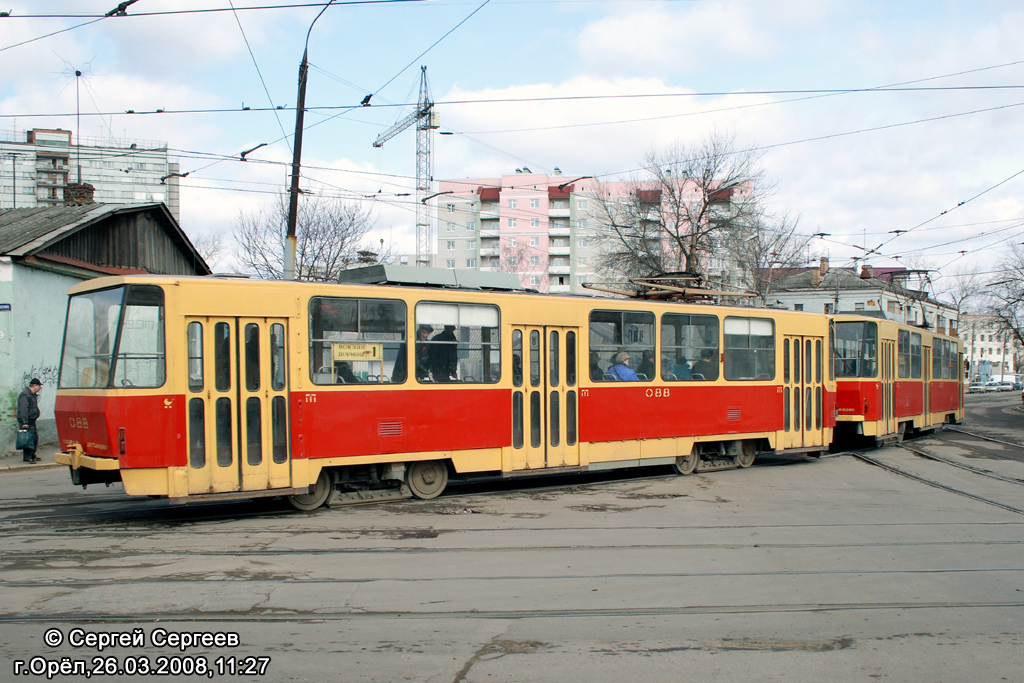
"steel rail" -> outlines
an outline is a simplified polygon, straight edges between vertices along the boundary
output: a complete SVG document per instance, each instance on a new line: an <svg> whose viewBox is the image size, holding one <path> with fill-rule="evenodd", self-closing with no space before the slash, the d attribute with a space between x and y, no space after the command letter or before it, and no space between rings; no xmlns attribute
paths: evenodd
<svg viewBox="0 0 1024 683"><path fill-rule="evenodd" d="M865 462L893 473L945 491L951 493L965 497L1018 514L1024 515L1024 510L1007 505L957 489L947 486L938 482L915 475L895 467L891 466L869 457L860 453L853 453L854 457Z"/></svg>
<svg viewBox="0 0 1024 683"><path fill-rule="evenodd" d="M984 470L943 458L909 446L905 444L899 444L899 447L909 451L921 457L939 462L959 468L979 475L1021 486L1024 486L1024 481L1016 479L1001 476Z"/></svg>
<svg viewBox="0 0 1024 683"><path fill-rule="evenodd" d="M970 601L815 603L682 606L676 607L649 607L511 610L396 611L367 611L362 609L345 612L331 611L298 613L286 609L278 613L265 609L249 612L143 612L120 615L82 612L0 616L0 624L31 623L127 623L160 622L231 623L280 621L289 623L381 619L485 619L514 620L548 618L606 618L652 616L672 616L728 614L750 614L816 612L909 610L1023 608L1024 600L1009 601Z"/></svg>

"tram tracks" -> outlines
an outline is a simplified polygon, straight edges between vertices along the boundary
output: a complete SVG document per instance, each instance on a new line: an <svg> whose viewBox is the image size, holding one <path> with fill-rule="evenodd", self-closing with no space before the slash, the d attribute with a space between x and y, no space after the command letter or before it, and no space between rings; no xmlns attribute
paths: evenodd
<svg viewBox="0 0 1024 683"><path fill-rule="evenodd" d="M862 461L903 477L911 479L946 492L961 496L1017 514L1024 515L1024 505L1017 503L1010 504L996 500L986 495L981 495L965 490L957 485L947 484L883 461L879 456L873 457L856 450L852 455ZM919 446L915 447L903 442L898 448L923 459L1016 487L1024 486L1024 480L1000 474L927 451ZM947 428L946 431L963 434L981 441L993 442L1005 446L1009 446L1021 451L1020 455L964 443L960 440L944 439L938 436L932 437L944 443L966 449L983 457L999 460L1006 460L1024 462L1024 445L1004 441L954 428Z"/></svg>
<svg viewBox="0 0 1024 683"><path fill-rule="evenodd" d="M348 611L326 610L311 612L299 612L288 610L256 609L245 612L218 611L150 612L133 613L127 616L82 612L0 616L0 624L48 623L58 621L65 623L105 623L109 624L138 623L247 623L277 621L292 623L305 623L384 619L430 619L441 620L460 619L516 620L533 619L662 617L727 614L759 614L811 612L876 611L995 609L1003 608L1018 609L1024 606L1024 600L994 601L912 601L851 602L781 603L607 608L494 610L405 611L352 609Z"/></svg>

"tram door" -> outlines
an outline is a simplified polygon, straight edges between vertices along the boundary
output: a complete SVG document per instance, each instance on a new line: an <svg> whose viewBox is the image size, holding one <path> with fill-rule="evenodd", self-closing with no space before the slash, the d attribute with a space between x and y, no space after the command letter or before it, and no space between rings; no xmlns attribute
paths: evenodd
<svg viewBox="0 0 1024 683"><path fill-rule="evenodd" d="M824 364L827 360L823 337L805 336L784 336L783 341L783 417L784 427L783 448L811 448L824 445L823 404L823 380Z"/></svg>
<svg viewBox="0 0 1024 683"><path fill-rule="evenodd" d="M881 363L879 368L882 394L882 414L880 428L880 435L895 433L897 428L897 419L895 413L895 403L894 380L896 372L895 340L881 340Z"/></svg>
<svg viewBox="0 0 1024 683"><path fill-rule="evenodd" d="M520 470L579 465L579 451L577 435L578 411L578 329L570 327L542 326L518 326L513 328L513 404L512 470Z"/></svg>
<svg viewBox="0 0 1024 683"><path fill-rule="evenodd" d="M190 494L233 491L252 491L291 487L291 478L288 448L288 394L286 352L287 320L268 318L223 318L203 317L187 319L188 443L188 490Z"/></svg>

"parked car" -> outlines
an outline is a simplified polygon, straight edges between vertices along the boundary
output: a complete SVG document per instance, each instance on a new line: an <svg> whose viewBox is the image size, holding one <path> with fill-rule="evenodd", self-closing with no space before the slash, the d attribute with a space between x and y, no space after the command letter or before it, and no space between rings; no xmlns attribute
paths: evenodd
<svg viewBox="0 0 1024 683"><path fill-rule="evenodd" d="M1014 390L1014 383L1009 381L1001 381L998 387L998 391L1004 391L1009 392Z"/></svg>
<svg viewBox="0 0 1024 683"><path fill-rule="evenodd" d="M984 386L984 392L996 392L1000 391L1000 383L991 379L990 381L986 382Z"/></svg>
<svg viewBox="0 0 1024 683"><path fill-rule="evenodd" d="M972 382L968 387L968 393L981 393L985 391L985 384L981 382Z"/></svg>

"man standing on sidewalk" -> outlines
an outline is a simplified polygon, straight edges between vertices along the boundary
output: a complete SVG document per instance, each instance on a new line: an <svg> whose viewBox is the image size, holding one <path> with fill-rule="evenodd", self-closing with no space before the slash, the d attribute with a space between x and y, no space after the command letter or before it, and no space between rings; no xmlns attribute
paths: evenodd
<svg viewBox="0 0 1024 683"><path fill-rule="evenodd" d="M33 378L26 389L18 396L17 418L19 429L28 430L33 434L33 444L31 449L23 448L23 460L27 463L39 462L41 459L35 456L36 448L38 444L38 436L36 428L36 421L40 415L40 411L38 407L38 394L41 390L42 384L38 378Z"/></svg>

